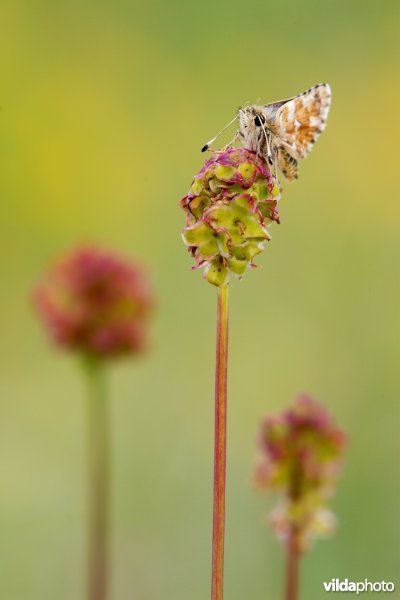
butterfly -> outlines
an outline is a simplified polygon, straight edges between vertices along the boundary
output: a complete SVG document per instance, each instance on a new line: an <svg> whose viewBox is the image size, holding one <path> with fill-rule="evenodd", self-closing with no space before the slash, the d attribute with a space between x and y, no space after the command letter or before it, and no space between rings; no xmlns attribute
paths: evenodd
<svg viewBox="0 0 400 600"><path fill-rule="evenodd" d="M329 84L321 83L292 98L268 104L263 106L253 105L239 108L237 115L228 125L211 140L203 146L202 151L207 150L220 134L235 121L239 119L239 128L229 146L233 145L240 138L243 146L265 158L276 171L278 167L288 181L298 179L298 161L305 158L311 150L316 140L325 128L331 102L331 90Z"/></svg>

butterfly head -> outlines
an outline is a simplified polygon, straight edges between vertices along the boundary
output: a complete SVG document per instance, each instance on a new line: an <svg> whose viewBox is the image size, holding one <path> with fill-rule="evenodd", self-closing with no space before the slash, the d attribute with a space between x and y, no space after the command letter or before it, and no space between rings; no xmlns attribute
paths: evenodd
<svg viewBox="0 0 400 600"><path fill-rule="evenodd" d="M254 105L240 108L238 113L239 117L240 133L243 139L244 146L253 151L257 151L263 143L265 136L266 118L263 107Z"/></svg>
<svg viewBox="0 0 400 600"><path fill-rule="evenodd" d="M256 128L260 128L262 124L265 124L265 117L263 113L263 107L254 105L243 107L239 108L238 112L240 127L241 129Z"/></svg>

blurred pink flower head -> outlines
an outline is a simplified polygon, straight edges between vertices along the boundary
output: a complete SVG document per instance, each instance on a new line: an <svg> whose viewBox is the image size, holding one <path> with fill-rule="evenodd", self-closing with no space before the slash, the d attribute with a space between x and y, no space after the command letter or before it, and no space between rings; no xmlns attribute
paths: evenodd
<svg viewBox="0 0 400 600"><path fill-rule="evenodd" d="M312 538L332 531L335 523L334 517L326 507L327 501L335 489L342 461L346 438L343 431L337 427L324 407L319 403L308 396L300 395L289 409L266 419L262 425L258 441L260 452L260 457L255 474L255 480L258 487L277 491L281 496L281 500L277 508L272 513L270 521L275 532L283 541L287 540L291 528L295 528L298 534L300 547L306 548Z"/></svg>
<svg viewBox="0 0 400 600"><path fill-rule="evenodd" d="M36 309L50 336L56 344L71 350L104 358L131 354L143 351L146 347L148 322L153 306L153 293L145 270L134 262L123 259L108 251L92 246L81 246L55 262L36 289L34 299Z"/></svg>

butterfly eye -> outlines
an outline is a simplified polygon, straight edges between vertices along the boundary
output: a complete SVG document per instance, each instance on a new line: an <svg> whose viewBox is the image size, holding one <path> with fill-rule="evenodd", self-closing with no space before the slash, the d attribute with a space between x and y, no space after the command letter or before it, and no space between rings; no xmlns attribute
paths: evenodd
<svg viewBox="0 0 400 600"><path fill-rule="evenodd" d="M260 126L265 123L265 117L261 114L257 114L254 120L254 122L256 126Z"/></svg>

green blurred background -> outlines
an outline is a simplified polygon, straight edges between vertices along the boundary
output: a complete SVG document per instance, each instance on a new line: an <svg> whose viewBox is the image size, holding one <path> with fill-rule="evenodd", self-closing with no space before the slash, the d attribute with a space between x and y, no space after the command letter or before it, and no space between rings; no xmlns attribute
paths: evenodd
<svg viewBox="0 0 400 600"><path fill-rule="evenodd" d="M256 453L254 440L262 415L287 405L298 391L308 391L324 402L352 437L335 507L341 524L333 540L319 542L303 563L303 599L316 600L325 597L321 583L334 577L394 581L399 585L399 329L399 203L398 186L400 3L389 0L246 2L191 2L67 1L62 2L2 0L0 25L1 103L0 121L1 185L1 273L0 592L1 600L83 600L85 573L85 446L84 391L74 358L51 349L29 306L31 290L52 257L80 241L95 241L142 260L150 266L159 304L152 330L152 350L147 357L111 368L113 455L112 599L203 600L209 596L212 486L213 380L216 290L190 269L192 263L179 237L185 216L177 205L204 160L198 149L232 117L239 104L289 97L323 80L333 88L333 104L328 128L301 169L299 182L285 187L281 203L281 225L270 228L273 239L259 260L263 266L232 286L226 568L226 598L230 600L281 598L282 550L264 526L269 500L251 488L250 479Z"/></svg>

